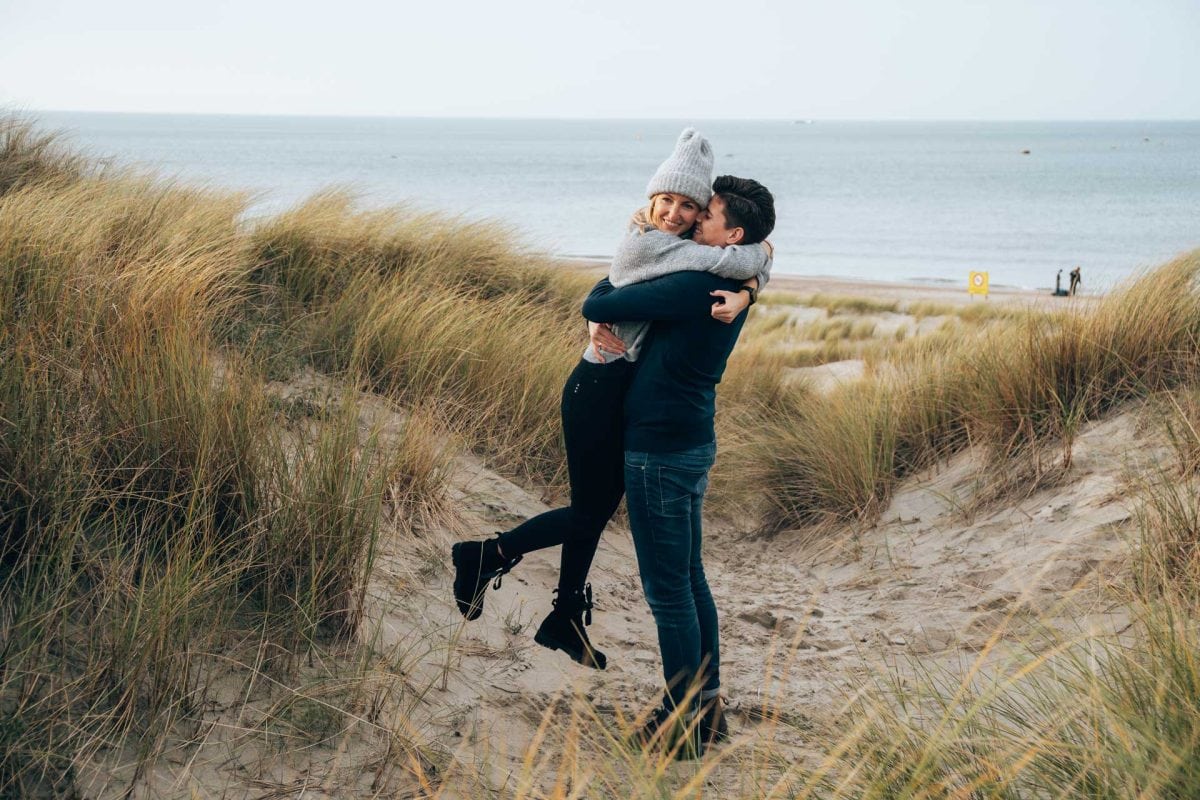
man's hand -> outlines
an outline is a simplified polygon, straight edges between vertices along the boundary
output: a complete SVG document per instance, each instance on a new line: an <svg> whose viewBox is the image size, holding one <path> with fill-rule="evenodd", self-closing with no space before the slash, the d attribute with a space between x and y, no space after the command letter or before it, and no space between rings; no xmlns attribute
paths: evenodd
<svg viewBox="0 0 1200 800"><path fill-rule="evenodd" d="M743 291L732 292L724 290L713 290L709 295L719 298L712 306L711 315L714 319L730 325L750 304L750 298L748 293Z"/></svg>
<svg viewBox="0 0 1200 800"><path fill-rule="evenodd" d="M602 351L619 355L624 353L626 348L624 342L614 334L609 323L588 322L588 328L590 341L598 359L603 363L604 359Z"/></svg>

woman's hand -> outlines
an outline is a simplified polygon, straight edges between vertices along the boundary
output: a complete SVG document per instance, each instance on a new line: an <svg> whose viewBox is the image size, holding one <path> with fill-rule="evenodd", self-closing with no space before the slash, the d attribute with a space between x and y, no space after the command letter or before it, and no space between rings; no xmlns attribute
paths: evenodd
<svg viewBox="0 0 1200 800"><path fill-rule="evenodd" d="M598 359L604 364L603 352L620 355L624 353L626 348L624 342L612 332L611 324L604 323L588 322L589 340Z"/></svg>
<svg viewBox="0 0 1200 800"><path fill-rule="evenodd" d="M724 290L713 290L710 295L721 299L713 303L711 310L711 316L715 319L726 324L731 324L750 304L750 298L749 293L742 291L732 292Z"/></svg>

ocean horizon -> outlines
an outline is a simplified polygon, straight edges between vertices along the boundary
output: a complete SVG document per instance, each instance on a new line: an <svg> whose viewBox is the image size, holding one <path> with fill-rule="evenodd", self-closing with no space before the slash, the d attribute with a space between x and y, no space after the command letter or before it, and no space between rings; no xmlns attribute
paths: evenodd
<svg viewBox="0 0 1200 800"><path fill-rule="evenodd" d="M684 126L692 124L713 143L717 172L760 179L776 195L778 224L771 238L777 253L775 268L780 274L965 285L968 271L987 270L993 285L1043 290L1053 288L1056 271L1081 266L1084 292L1106 289L1139 271L1200 246L1200 121L926 122L508 119L265 116L29 111L25 115L94 157L150 168L170 177L254 193L251 214L279 212L326 188L347 188L368 208L402 204L475 220L497 220L512 228L527 247L568 258L603 260L611 255L631 213L645 203L645 184Z"/></svg>

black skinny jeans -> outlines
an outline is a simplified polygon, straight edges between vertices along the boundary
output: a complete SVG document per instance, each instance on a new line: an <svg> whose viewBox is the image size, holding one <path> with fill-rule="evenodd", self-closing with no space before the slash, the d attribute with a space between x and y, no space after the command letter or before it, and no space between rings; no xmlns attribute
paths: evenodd
<svg viewBox="0 0 1200 800"><path fill-rule="evenodd" d="M560 597L583 587L604 528L617 509L624 492L623 402L633 366L623 359L605 364L595 364L582 359L570 375L563 390L561 413L571 491L571 505L543 513L500 535L499 544L504 555L509 558L551 546L562 545L559 589Z"/></svg>

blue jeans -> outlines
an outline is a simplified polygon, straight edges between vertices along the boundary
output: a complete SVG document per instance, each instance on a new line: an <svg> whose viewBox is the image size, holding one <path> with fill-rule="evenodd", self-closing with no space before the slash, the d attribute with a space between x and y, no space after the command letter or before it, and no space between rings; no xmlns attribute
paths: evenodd
<svg viewBox="0 0 1200 800"><path fill-rule="evenodd" d="M715 442L685 451L658 453L625 451L625 485L628 510L644 593L655 619L670 703L679 705L693 681L700 680L704 690L716 690L720 685L717 611L704 573L702 558L702 500L708 484L707 476L715 458Z"/></svg>

